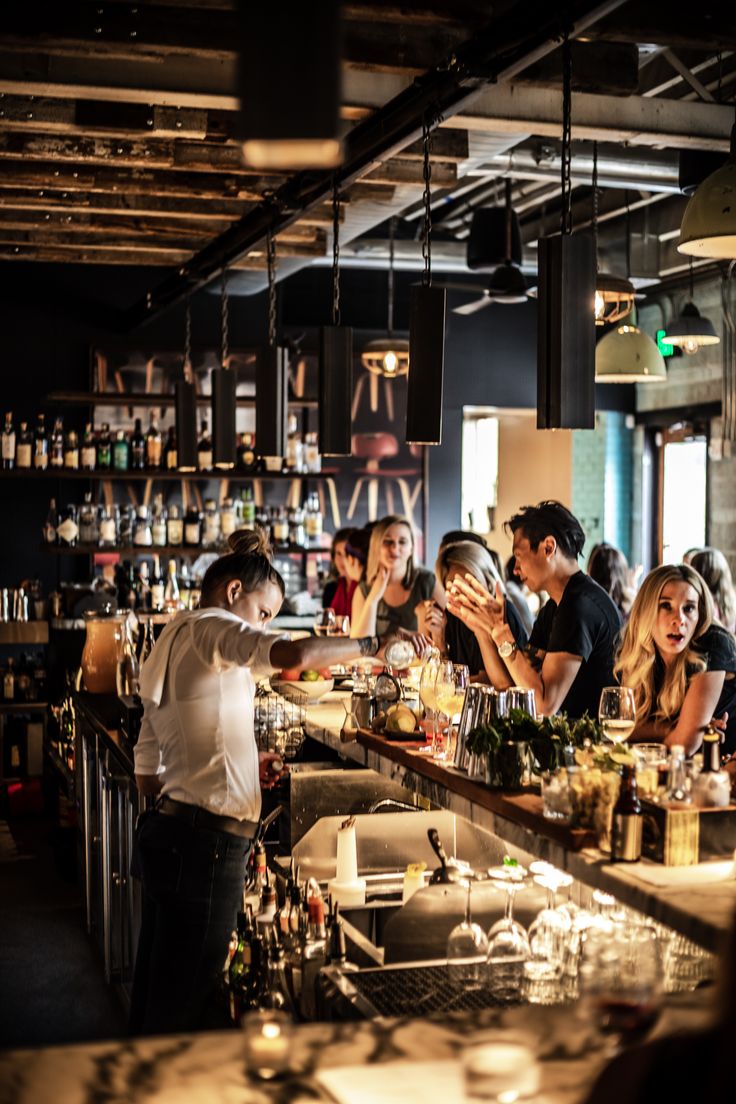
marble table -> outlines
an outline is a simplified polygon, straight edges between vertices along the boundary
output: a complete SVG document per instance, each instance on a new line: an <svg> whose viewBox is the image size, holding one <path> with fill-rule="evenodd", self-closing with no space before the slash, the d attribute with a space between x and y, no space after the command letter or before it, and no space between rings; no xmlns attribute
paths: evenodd
<svg viewBox="0 0 736 1104"><path fill-rule="evenodd" d="M295 1030L291 1058L292 1075L276 1082L261 1082L246 1073L241 1033L237 1031L163 1037L0 1053L0 1104L134 1104L301 1104L333 1100L319 1082L319 1070L340 1066L359 1067L408 1059L417 1063L411 1099L430 1104L436 1099L432 1084L422 1080L422 1055L434 1061L457 1060L462 1048L490 1029L522 1033L536 1052L540 1064L541 1088L537 1104L580 1104L606 1060L600 1037L595 1032L583 1005L558 1007L524 1007L421 1020L302 1025ZM669 999L655 1034L704 1026L710 1018L711 995L702 991Z"/></svg>
<svg viewBox="0 0 736 1104"><path fill-rule="evenodd" d="M396 762L390 746L383 750L368 749L357 742L342 743L339 732L345 716L343 704L345 693L333 691L321 702L307 709L307 726L309 734L347 759L374 770L400 783L423 799L457 814L531 855L546 860L567 871L584 884L612 894L626 904L665 924L713 952L721 951L724 938L734 922L736 911L736 877L731 862L700 864L696 867L667 868L647 860L634 864L611 864L597 848L571 851L558 842L514 819L509 807L513 802L504 802L504 816L456 792L452 783L454 768L448 768L446 784L423 773L423 755L401 756L402 763Z"/></svg>

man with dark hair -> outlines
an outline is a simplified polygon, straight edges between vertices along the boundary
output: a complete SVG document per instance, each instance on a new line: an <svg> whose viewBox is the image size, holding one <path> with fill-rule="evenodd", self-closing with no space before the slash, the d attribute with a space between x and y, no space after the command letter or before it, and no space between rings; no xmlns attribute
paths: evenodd
<svg viewBox="0 0 736 1104"><path fill-rule="evenodd" d="M523 508L506 523L513 536L513 551L519 577L534 591L546 591L550 597L536 619L526 651L519 651L506 621L504 600L499 591L494 598L471 577L455 581L448 595L448 608L472 628L483 642L495 648L509 675L506 684L534 689L537 711L548 716L562 710L575 719L586 712L595 717L602 688L613 683L613 657L621 618L608 594L582 571L577 562L585 541L584 529L570 511L558 501L546 501Z"/></svg>

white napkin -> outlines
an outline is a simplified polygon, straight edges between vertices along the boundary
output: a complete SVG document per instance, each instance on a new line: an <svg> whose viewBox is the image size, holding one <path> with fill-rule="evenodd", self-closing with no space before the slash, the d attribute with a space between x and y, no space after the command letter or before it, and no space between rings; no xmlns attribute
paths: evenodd
<svg viewBox="0 0 736 1104"><path fill-rule="evenodd" d="M439 1061L399 1061L367 1065L321 1069L314 1074L315 1078L333 1097L340 1104L395 1104L408 1104L412 1102L442 1101L442 1104L466 1104L461 1063L457 1060Z"/></svg>
<svg viewBox="0 0 736 1104"><path fill-rule="evenodd" d="M658 864L638 863L627 866L626 873L637 879L653 885L662 887L697 886L735 880L735 863L731 860L695 864L688 866L666 866Z"/></svg>

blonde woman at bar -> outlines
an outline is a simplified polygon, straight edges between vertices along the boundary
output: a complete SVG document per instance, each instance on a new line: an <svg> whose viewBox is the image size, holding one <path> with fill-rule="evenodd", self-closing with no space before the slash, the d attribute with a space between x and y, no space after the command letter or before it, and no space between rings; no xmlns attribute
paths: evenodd
<svg viewBox="0 0 736 1104"><path fill-rule="evenodd" d="M633 689L637 707L637 725L632 740L661 740L669 746L682 744L689 755L701 745L703 733L713 717L724 717L725 749L732 752L736 746L736 644L731 634L713 622L713 601L704 580L691 566L680 564L657 567L646 577L634 601L615 665L615 673L620 683Z"/></svg>
<svg viewBox="0 0 736 1104"><path fill-rule="evenodd" d="M414 562L415 541L412 526L407 518L397 515L390 515L379 520L372 529L368 553L365 578L358 586L353 597L351 624L351 635L357 637L377 634L398 629L425 632L424 603L432 599L444 608L444 592L432 573Z"/></svg>

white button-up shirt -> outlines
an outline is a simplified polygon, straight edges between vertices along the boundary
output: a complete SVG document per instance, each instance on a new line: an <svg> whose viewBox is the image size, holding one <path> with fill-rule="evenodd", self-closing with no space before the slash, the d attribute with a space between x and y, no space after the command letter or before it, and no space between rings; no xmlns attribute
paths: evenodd
<svg viewBox="0 0 736 1104"><path fill-rule="evenodd" d="M258 752L254 732L255 680L273 672L269 654L274 641L289 637L251 626L236 615L217 607L181 613L165 628L141 671L141 690L144 712L140 736L134 750L136 774L162 774L163 795L207 809L214 813L251 821L258 821L261 807Z"/></svg>

